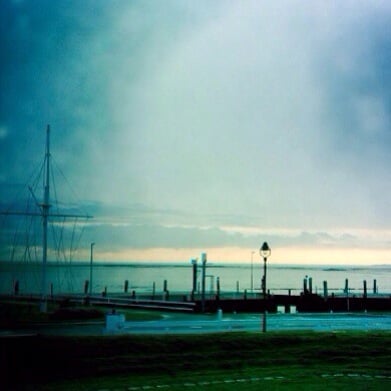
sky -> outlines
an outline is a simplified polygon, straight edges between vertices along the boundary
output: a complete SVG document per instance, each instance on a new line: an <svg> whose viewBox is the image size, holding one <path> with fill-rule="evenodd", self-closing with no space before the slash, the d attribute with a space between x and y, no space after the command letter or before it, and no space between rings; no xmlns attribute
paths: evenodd
<svg viewBox="0 0 391 391"><path fill-rule="evenodd" d="M78 259L88 260L91 241L95 243L95 260L184 261L208 252L208 259L220 262L259 260L258 249L266 240L273 251L269 262L320 264L391 264L391 3L385 0L361 1L211 1L169 0L165 1L85 0L0 0L0 189L2 209L12 210L23 186L43 159L46 125L51 124L51 155L68 185L81 210L95 217L84 223ZM7 258L10 223L2 219L1 255Z"/></svg>

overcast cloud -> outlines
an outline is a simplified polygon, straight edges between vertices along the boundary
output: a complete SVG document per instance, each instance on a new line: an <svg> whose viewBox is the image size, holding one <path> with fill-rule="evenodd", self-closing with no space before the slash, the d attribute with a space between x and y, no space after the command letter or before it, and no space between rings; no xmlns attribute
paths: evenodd
<svg viewBox="0 0 391 391"><path fill-rule="evenodd" d="M24 182L43 154L46 123L52 125L52 151L56 162L76 190L80 204L96 218L85 229L85 243L96 240L102 250L113 252L155 247L201 249L241 247L245 254L268 239L274 247L319 247L377 249L382 252L381 262L390 262L391 226L391 126L391 4L387 1L145 1L5 0L1 2L0 24L2 63L0 77L0 182L4 205L13 186Z"/></svg>

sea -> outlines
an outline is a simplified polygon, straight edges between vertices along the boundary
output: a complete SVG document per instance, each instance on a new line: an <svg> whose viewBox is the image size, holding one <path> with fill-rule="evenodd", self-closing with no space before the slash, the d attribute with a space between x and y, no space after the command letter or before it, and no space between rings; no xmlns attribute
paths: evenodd
<svg viewBox="0 0 391 391"><path fill-rule="evenodd" d="M88 263L74 262L68 264L58 263L48 263L46 270L48 290L54 294L76 294L84 292L86 283L92 271L92 290L94 294L124 292L126 283L129 292L145 294L149 292L163 292L165 288L170 292L191 293L193 285L193 267L190 262L178 263L146 262L94 263L92 269ZM323 294L323 283L327 280L328 292L344 293L347 283L349 294L362 294L365 280L368 294L391 294L391 265L358 266L270 264L267 268L267 289L273 294L299 294L303 289L305 279L307 286L311 283L313 293ZM206 264L205 275L205 288L207 293L215 292L219 283L221 293L261 292L261 282L263 274L263 263L243 263L237 264L216 262ZM10 262L0 262L0 294L12 294L17 283L20 294L33 294L41 292L42 265L38 263ZM202 270L199 264L197 268L196 290L200 290Z"/></svg>

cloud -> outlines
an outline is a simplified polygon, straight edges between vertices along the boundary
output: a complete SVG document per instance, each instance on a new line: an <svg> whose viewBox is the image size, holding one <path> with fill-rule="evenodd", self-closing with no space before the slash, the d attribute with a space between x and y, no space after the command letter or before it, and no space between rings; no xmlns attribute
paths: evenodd
<svg viewBox="0 0 391 391"><path fill-rule="evenodd" d="M88 240L98 240L117 249L128 247L252 246L264 237L281 246L358 245L357 232L388 232L390 228L390 115L389 32L391 8L386 2L303 3L298 1L196 2L169 1L164 3L87 1L55 2L41 0L37 2L4 2L0 14L1 51L4 57L0 96L0 175L3 186L24 182L26 175L43 154L46 122L52 124L52 157L76 189L77 197L98 220L87 227ZM241 227L239 231L226 230L227 226ZM257 228L261 234L248 234Z"/></svg>

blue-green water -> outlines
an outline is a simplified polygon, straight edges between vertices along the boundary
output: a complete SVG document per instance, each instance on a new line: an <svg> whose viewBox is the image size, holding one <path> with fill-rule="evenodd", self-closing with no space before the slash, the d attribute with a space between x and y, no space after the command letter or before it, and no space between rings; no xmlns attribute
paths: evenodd
<svg viewBox="0 0 391 391"><path fill-rule="evenodd" d="M345 286L345 279L349 279L349 289L352 294L361 294L363 289L363 280L367 281L368 293L373 293L373 284L375 279L380 294L391 293L391 265L365 267L361 266L341 266L276 265L270 264L267 270L267 287L273 293L287 293L290 288L293 294L298 294L303 288L303 279L307 276L312 279L312 287L314 292L323 293L323 281L328 281L328 290L338 293L342 293ZM95 263L93 267L93 293L101 293L106 287L108 292L120 292L124 290L125 279L129 281L129 291L134 290L141 293L152 291L154 283L157 294L162 291L166 279L169 292L191 292L192 286L192 265L187 262L180 264L153 263L101 264ZM216 288L217 278L219 278L221 292L252 291L259 292L263 273L263 265L254 263L252 268L250 264L227 264L215 262L206 265L206 291L213 292ZM41 288L41 281L42 269L41 265L32 263L0 262L0 293L12 293L15 281L19 281L19 293L39 293ZM49 264L47 268L47 276L48 288L52 283L54 293L83 293L85 280L89 280L90 272L90 265L76 262L70 265L58 264ZM201 280L201 271L199 267L198 272L198 287Z"/></svg>

